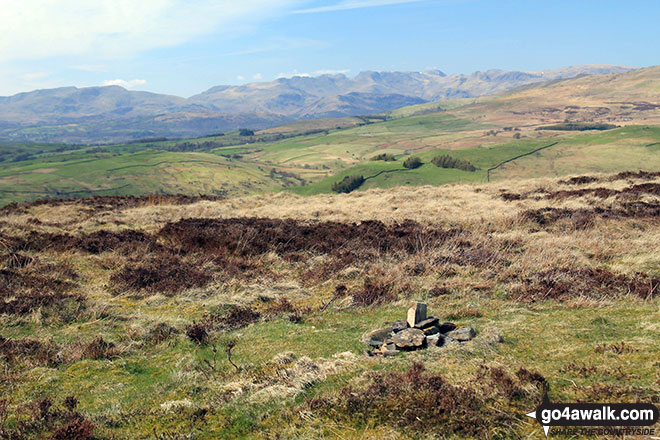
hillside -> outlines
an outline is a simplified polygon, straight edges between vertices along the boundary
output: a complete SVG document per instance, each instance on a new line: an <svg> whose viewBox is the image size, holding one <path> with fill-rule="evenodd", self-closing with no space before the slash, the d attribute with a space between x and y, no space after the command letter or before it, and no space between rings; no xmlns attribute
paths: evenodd
<svg viewBox="0 0 660 440"><path fill-rule="evenodd" d="M615 75L600 75L546 83L500 96L441 101L401 108L381 115L337 119L305 120L245 135L233 131L220 136L182 140L159 140L95 147L82 147L55 145L0 145L0 200L2 204L39 198L121 194L145 195L153 192L190 194L237 195L287 188L300 194L331 192L332 185L347 176L360 175L368 179L359 189L459 182L478 182L593 172L609 173L635 169L660 172L660 68L653 67ZM431 160L442 155L470 163L474 170L436 167ZM405 169L402 164L411 155L418 156L424 164L416 169ZM371 160L381 154L391 155L391 161Z"/></svg>
<svg viewBox="0 0 660 440"><path fill-rule="evenodd" d="M658 375L660 302L660 174L629 172L470 185L423 186L306 197L285 193L223 199L184 197L109 197L8 207L0 211L0 409L2 438L64 438L65 433L82 433L93 438L238 438L337 439L544 438L543 430L524 414L536 407L546 389L554 402L652 402L660 398ZM426 349L377 355L369 345L371 331L404 319L410 300L426 302L430 315L477 333L471 340L429 334Z"/></svg>
<svg viewBox="0 0 660 440"><path fill-rule="evenodd" d="M239 86L217 86L190 98L127 90L118 86L80 88L70 87L29 92L0 98L0 140L10 141L103 144L155 137L194 137L233 130L243 127L258 129L272 127L299 119L339 117L378 113L409 105L460 97L470 97L496 93L527 84L591 74L615 73L631 70L625 66L576 66L540 72L522 72L491 70L470 75L446 75L438 71L423 72L363 72L352 78L341 75L284 78L269 82L252 83Z"/></svg>

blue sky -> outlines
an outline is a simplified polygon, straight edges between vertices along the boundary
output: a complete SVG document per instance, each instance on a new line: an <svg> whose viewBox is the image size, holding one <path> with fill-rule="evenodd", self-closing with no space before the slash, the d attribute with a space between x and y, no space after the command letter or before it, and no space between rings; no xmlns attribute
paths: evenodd
<svg viewBox="0 0 660 440"><path fill-rule="evenodd" d="M539 70L581 64L619 64L643 67L659 63L660 5L657 1L525 0L333 0L329 1L285 0L0 0L0 96L41 88L117 84L134 89L189 96L217 85L273 80L277 77L341 72L351 76L365 70L421 71L436 68L448 73L466 73L493 68L517 70Z"/></svg>

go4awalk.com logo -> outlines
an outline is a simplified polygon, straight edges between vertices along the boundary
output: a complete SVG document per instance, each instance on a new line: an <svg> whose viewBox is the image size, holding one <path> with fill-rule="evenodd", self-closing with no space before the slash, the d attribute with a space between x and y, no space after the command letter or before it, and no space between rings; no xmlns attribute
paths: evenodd
<svg viewBox="0 0 660 440"><path fill-rule="evenodd" d="M620 433L630 435L655 435L652 428L642 429L644 427L650 427L656 424L659 418L659 412L657 407L650 403L551 403L546 392L542 402L536 410L525 415L538 421L542 426L547 437L551 427L582 427L581 431L573 430L569 434L576 435L587 435L591 432L595 435ZM598 427L610 429L588 429L584 427ZM620 427L616 431L613 427Z"/></svg>

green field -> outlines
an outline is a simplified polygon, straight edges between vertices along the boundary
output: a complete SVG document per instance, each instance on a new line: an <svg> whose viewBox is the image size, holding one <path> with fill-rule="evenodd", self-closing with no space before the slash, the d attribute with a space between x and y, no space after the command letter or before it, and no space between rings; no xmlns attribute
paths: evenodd
<svg viewBox="0 0 660 440"><path fill-rule="evenodd" d="M626 126L609 130L567 131L535 129L552 125L543 100L567 92L553 90L569 82L542 85L499 97L455 100L411 106L374 116L299 122L245 136L236 131L202 138L170 140L154 139L116 145L86 146L41 144L23 145L0 145L0 204L47 198L65 198L95 195L169 193L235 195L287 189L307 195L331 191L332 184L349 175L362 175L367 180L359 190L402 185L440 185L448 183L483 182L488 179L488 170L503 162L553 143L552 147L504 164L490 173L491 180L645 169L660 170L660 125L639 123L650 118L640 112L640 122L626 122ZM468 161L478 169L473 172L438 168L429 163L434 157L441 154ZM411 155L417 155L426 163L418 169L406 170L401 165ZM372 157L383 153L394 155L396 162L371 161ZM610 104L610 113L620 111L629 116L631 106ZM608 100L609 93L596 87L596 92L584 94L590 99L601 94ZM559 107L550 109L553 116Z"/></svg>

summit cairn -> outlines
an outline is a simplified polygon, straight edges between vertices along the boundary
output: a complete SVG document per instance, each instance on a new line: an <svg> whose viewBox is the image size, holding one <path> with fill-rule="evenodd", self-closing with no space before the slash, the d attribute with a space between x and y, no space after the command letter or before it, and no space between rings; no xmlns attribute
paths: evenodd
<svg viewBox="0 0 660 440"><path fill-rule="evenodd" d="M427 307L425 303L412 301L408 310L406 321L398 321L388 326L371 331L363 335L362 341L373 349L365 352L370 356L391 356L406 351L410 351L430 347L440 347L450 344L460 344L468 342L476 336L475 330L470 327L458 327L453 322L441 322L437 317L427 316Z"/></svg>

